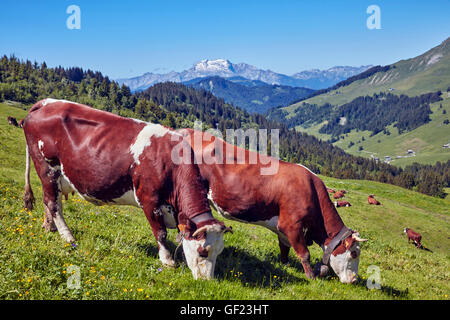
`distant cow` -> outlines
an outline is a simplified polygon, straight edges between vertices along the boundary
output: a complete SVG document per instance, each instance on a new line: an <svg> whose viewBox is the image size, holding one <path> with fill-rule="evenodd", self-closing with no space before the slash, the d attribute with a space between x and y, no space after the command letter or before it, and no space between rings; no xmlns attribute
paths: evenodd
<svg viewBox="0 0 450 320"><path fill-rule="evenodd" d="M327 187L327 192L333 194L336 192L334 189L328 188Z"/></svg>
<svg viewBox="0 0 450 320"><path fill-rule="evenodd" d="M341 193L346 194L348 192L345 190L339 190Z"/></svg>
<svg viewBox="0 0 450 320"><path fill-rule="evenodd" d="M421 242L422 236L418 233L408 228L404 228L404 234L405 232L408 238L408 243L410 243L411 239L415 243L417 248L421 248L422 247Z"/></svg>
<svg viewBox="0 0 450 320"><path fill-rule="evenodd" d="M144 211L158 244L160 261L165 265L172 266L176 265L166 245L167 232L165 228L177 228L181 224L187 227L183 230L183 247L195 247L196 250L184 250L186 258L197 261L197 265L190 265L194 278L212 278L216 259L224 247L223 234L229 229L212 216L207 197L207 188L200 175L198 166L193 162L193 154L190 163L175 163L172 152L175 147L181 144L172 140L172 136L182 136L174 131L161 125L122 117L81 104L48 98L40 101L33 106L22 123L26 139L25 207L32 210L34 200L29 179L31 158L42 184L45 215L43 227L49 231L58 231L67 242L75 242L74 237L63 217L62 196L74 191L82 198L97 205L111 204L136 206ZM186 143L182 143L187 148L191 147Z"/></svg>
<svg viewBox="0 0 450 320"><path fill-rule="evenodd" d="M351 205L348 201L338 200L339 201L335 201L334 203L336 207L350 207Z"/></svg>
<svg viewBox="0 0 450 320"><path fill-rule="evenodd" d="M16 127L19 127L19 124L18 124L16 119L14 117L8 116L8 122L11 126L12 125Z"/></svg>
<svg viewBox="0 0 450 320"><path fill-rule="evenodd" d="M381 203L374 198L374 195L369 195L368 198L368 203L372 205L380 205Z"/></svg>
<svg viewBox="0 0 450 320"><path fill-rule="evenodd" d="M333 198L335 199L339 199L344 197L344 193L341 191L337 191L337 192L333 194Z"/></svg>

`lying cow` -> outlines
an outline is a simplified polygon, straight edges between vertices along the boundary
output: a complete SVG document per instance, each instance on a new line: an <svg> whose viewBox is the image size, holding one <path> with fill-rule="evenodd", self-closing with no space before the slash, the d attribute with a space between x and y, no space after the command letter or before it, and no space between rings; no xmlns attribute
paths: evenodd
<svg viewBox="0 0 450 320"><path fill-rule="evenodd" d="M421 242L422 236L418 233L408 228L404 228L404 234L405 232L408 238L408 244L412 240L415 244L417 248L421 248L422 247Z"/></svg>
<svg viewBox="0 0 450 320"><path fill-rule="evenodd" d="M360 250L359 242L367 240L360 238L358 232L347 229L330 199L324 184L315 174L303 166L285 162L231 145L206 132L184 129L179 131L186 137L194 151L201 175L209 185L209 199L214 208L224 217L232 220L264 226L278 235L282 263L287 263L289 250L292 245L303 266L307 278L314 278L316 275L311 267L308 246L315 242L325 251L321 262L326 266L330 265L343 283L354 283L357 279ZM272 174L262 175L263 170L271 165L269 160L278 162L278 170ZM244 159L257 158L257 163L252 164Z"/></svg>
<svg viewBox="0 0 450 320"><path fill-rule="evenodd" d="M333 196L334 199L339 199L344 197L344 193L342 191L338 191L334 193Z"/></svg>
<svg viewBox="0 0 450 320"><path fill-rule="evenodd" d="M38 102L30 110L23 122L23 127L26 139L25 208L32 209L34 199L29 179L30 169L30 155L42 184L45 212L45 219L43 227L47 230L56 231L69 243L75 240L62 215L62 196L74 191L82 198L97 205L111 204L136 206L143 210L148 220L159 247L159 258L164 265L172 266L176 265L166 245L167 228L177 228L178 223L184 225L184 233L183 246L195 247L196 250L185 250L186 257L197 262L189 265L195 278L212 278L217 255L224 249L223 234L228 230L223 223L213 218L207 197L207 189L199 174L199 168L194 164L175 164L172 158L172 149L180 142L173 142L170 136L181 135L160 125L122 117L80 104L62 100L46 99ZM166 209L169 206L176 209L175 213Z"/></svg>
<svg viewBox="0 0 450 320"><path fill-rule="evenodd" d="M380 205L381 203L373 197L375 196L373 195L369 195L368 198L368 203L372 205Z"/></svg>
<svg viewBox="0 0 450 320"><path fill-rule="evenodd" d="M347 201L339 200L334 202L335 207L349 207L352 205Z"/></svg>

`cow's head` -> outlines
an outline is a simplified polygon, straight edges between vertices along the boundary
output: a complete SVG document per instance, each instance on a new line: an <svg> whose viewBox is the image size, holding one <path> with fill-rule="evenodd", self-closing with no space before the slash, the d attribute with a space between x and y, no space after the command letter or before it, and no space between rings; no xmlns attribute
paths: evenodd
<svg viewBox="0 0 450 320"><path fill-rule="evenodd" d="M227 232L232 232L231 228L227 227L221 222L214 220L209 223L203 225L194 230L187 228L182 241L183 249L188 267L190 268L195 279L210 279L214 277L214 272L217 256L221 253L224 248L223 234Z"/></svg>
<svg viewBox="0 0 450 320"><path fill-rule="evenodd" d="M329 264L333 270L339 278L342 283L355 283L357 279L360 251L360 242L368 241L365 239L361 239L358 232L353 232L352 234L340 242L332 252L330 256Z"/></svg>

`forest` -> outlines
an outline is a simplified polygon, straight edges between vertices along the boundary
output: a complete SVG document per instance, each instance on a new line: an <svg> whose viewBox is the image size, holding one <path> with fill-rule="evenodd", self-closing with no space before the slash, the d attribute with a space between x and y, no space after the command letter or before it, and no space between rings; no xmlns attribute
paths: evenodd
<svg viewBox="0 0 450 320"><path fill-rule="evenodd" d="M59 67L49 68L45 62L41 63L20 60L13 56L5 56L0 59L0 101L16 101L28 106L42 99L49 97L74 101L124 116L162 124L172 128L193 127L194 121L199 120L203 122L204 128L218 128L225 135L225 129L249 128L262 129L280 129L280 159L290 162L301 163L316 173L343 179L364 179L389 183L437 197L445 197L444 187L449 187L450 177L450 160L445 163L438 162L434 166L415 164L402 169L388 164L377 162L371 159L349 155L341 149L307 134L297 132L279 121L271 120L260 114L251 114L216 97L207 91L194 89L177 83L163 83L155 85L142 92L132 94L126 85L121 86L100 73L76 67L68 68ZM435 95L418 101L428 101Z"/></svg>
<svg viewBox="0 0 450 320"><path fill-rule="evenodd" d="M350 102L338 107L327 103L321 106L314 104L303 103L296 111L293 117L286 119L287 113L280 109L273 109L268 113L268 117L285 123L290 128L300 125L307 126L327 121L327 124L321 127L319 132L332 135L332 139L349 132L354 129L371 131L372 136L384 130L388 126L392 124L397 127L400 134L406 131L410 131L430 121L429 115L431 114L430 104L442 100L440 91L437 92L429 93L414 97L409 97L405 95L397 95L390 93L381 92L372 96L361 96L356 98Z"/></svg>

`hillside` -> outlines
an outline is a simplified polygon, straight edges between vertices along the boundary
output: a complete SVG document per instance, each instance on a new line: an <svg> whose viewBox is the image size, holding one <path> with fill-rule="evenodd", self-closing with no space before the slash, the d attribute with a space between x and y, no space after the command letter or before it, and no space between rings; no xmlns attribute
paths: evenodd
<svg viewBox="0 0 450 320"><path fill-rule="evenodd" d="M152 235L144 214L136 208L115 206L96 207L75 196L64 202L64 216L77 239L76 248L64 243L57 233L45 233L41 227L43 210L41 185L33 167L31 181L37 201L33 213L22 210L25 158L25 140L22 130L8 125L6 119L8 115L24 118L26 110L4 104L0 105L0 195L0 299L89 299L137 299L148 300L171 299L247 299L251 300L282 299L292 300L315 299L448 299L449 290L450 214L450 201L428 196L391 185L368 181L335 179L322 176L327 186L348 191L345 199L352 203L352 207L338 209L344 222L370 240L362 245L360 264L360 283L354 286L341 284L334 276L325 279L310 281L306 279L299 262L291 249L288 266L281 265L276 235L263 228L226 220L226 224L232 226L234 233L225 235L225 251L217 258L216 279L211 281L194 281L189 270L162 268L157 255L157 244ZM419 250L407 242L402 229L407 226L423 234L423 244L432 251ZM379 266L382 284L381 290L367 290L365 283L371 275L369 266ZM66 284L73 265L80 268L80 289L69 289ZM376 207L367 205L367 194L374 194L383 205ZM321 250L316 244L310 247L313 262L321 258ZM169 230L172 253L176 246L174 230Z"/></svg>
<svg viewBox="0 0 450 320"><path fill-rule="evenodd" d="M41 64L21 61L14 57L3 56L0 60L0 101L23 104L28 107L39 100L49 97L74 101L121 115L161 124L174 128L193 127L195 121L201 121L204 129L217 127L225 138L227 129L265 129L279 133L279 158L289 162L299 162L310 168L313 172L339 178L371 180L390 183L430 195L445 197L444 188L450 187L450 161L438 166L414 166L403 169L374 161L367 158L352 156L341 149L307 134L289 130L287 126L279 122L270 120L259 114L253 114L229 104L205 90L198 90L181 84L170 82L157 84L141 92L132 94L126 85L120 86L100 73L76 67L66 69L62 68L47 68L45 62Z"/></svg>
<svg viewBox="0 0 450 320"><path fill-rule="evenodd" d="M450 136L450 126L446 124L450 118L448 112L450 94L448 90L450 86L450 37L438 46L417 57L401 61L381 68L373 68L361 74L340 83L322 93L283 108L269 110L269 116L283 122L290 122L292 127L299 131L314 135L325 140L329 140L351 154L382 159L386 156L390 156L393 164L404 167L415 162L427 164L433 164L439 161L444 162L450 159L449 149L442 147L447 143ZM378 121L380 112L371 113L373 118L366 120L359 116L358 113L353 113L354 119L345 123L349 129L342 134L331 133L327 128L334 124L331 115L343 112L343 106L359 103L359 108L364 109L358 99L369 99L379 95L405 95L411 98L436 91L442 91L442 101L432 102L425 113L414 115L420 109L414 109L406 115L411 119L402 116L399 121L392 116L389 123L378 125L384 125L383 130L375 132L365 129L363 124L373 121ZM305 112L305 105L316 116L316 121L302 122L300 115ZM413 122L417 122L417 127L411 127L407 130L399 130L400 121L406 122L409 127ZM414 157L405 155L408 150L414 151ZM370 70L382 70L374 73ZM396 105L391 105L392 111ZM319 120L318 115L323 115ZM346 115L345 119L350 120Z"/></svg>
<svg viewBox="0 0 450 320"><path fill-rule="evenodd" d="M413 58L399 61L390 65L388 70L375 73L369 77L355 81L345 86L340 87L327 93L310 98L284 108L287 112L292 112L304 102L312 104L322 105L328 103L335 105L341 105L350 101L360 96L371 95L383 91L398 94L405 94L409 96L416 96L425 93L437 91L439 90L445 92L450 85L450 38L447 38L445 41L421 55Z"/></svg>
<svg viewBox="0 0 450 320"><path fill-rule="evenodd" d="M229 80L215 76L217 77L197 78L183 83L197 89L202 89L210 92L217 97L222 98L227 102L240 107L249 112L265 113L268 109L279 106L284 106L310 95L314 90L306 88L275 85L271 85L264 83L254 85L257 80L244 82L244 80Z"/></svg>

